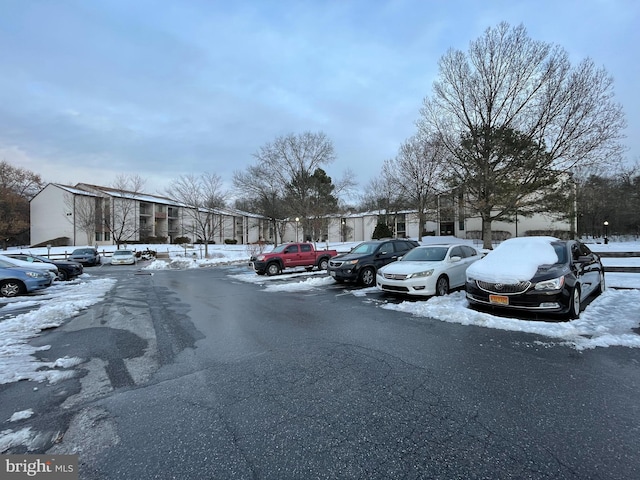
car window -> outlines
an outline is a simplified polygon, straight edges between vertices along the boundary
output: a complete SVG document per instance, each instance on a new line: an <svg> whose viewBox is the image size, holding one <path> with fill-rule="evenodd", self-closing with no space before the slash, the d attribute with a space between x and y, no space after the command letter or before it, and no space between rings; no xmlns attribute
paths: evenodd
<svg viewBox="0 0 640 480"><path fill-rule="evenodd" d="M557 243L553 244L554 249L558 258L558 263L561 264L566 263L568 262L567 253L567 248L565 244L563 243Z"/></svg>
<svg viewBox="0 0 640 480"><path fill-rule="evenodd" d="M578 242L576 242L579 248L580 252L581 255L585 255L585 256L593 254L592 253L592 252L585 244Z"/></svg>
<svg viewBox="0 0 640 480"><path fill-rule="evenodd" d="M301 244L301 251L304 252L310 252L311 250L311 245L307 244L303 244L302 246Z"/></svg>
<svg viewBox="0 0 640 480"><path fill-rule="evenodd" d="M395 248L397 252L404 252L412 249L414 247L408 242L403 241L401 242L395 242Z"/></svg>
<svg viewBox="0 0 640 480"><path fill-rule="evenodd" d="M358 245L349 253L362 254L366 254L371 253L374 251L376 244L368 243L362 243Z"/></svg>
<svg viewBox="0 0 640 480"><path fill-rule="evenodd" d="M463 258L466 256L465 255L461 247L459 246L457 246L451 249L450 258L458 256L457 257Z"/></svg>
<svg viewBox="0 0 640 480"><path fill-rule="evenodd" d="M378 251L382 254L382 252L391 253L395 251L393 242L384 242L380 247Z"/></svg>
<svg viewBox="0 0 640 480"><path fill-rule="evenodd" d="M476 250L468 246L463 246L461 247L466 257L472 257L477 255L478 254Z"/></svg>
<svg viewBox="0 0 640 480"><path fill-rule="evenodd" d="M449 248L443 247L426 247L424 248L416 248L412 249L402 257L402 261L443 261Z"/></svg>
<svg viewBox="0 0 640 480"><path fill-rule="evenodd" d="M285 251L285 253L297 253L298 251L298 246L296 245L290 245Z"/></svg>

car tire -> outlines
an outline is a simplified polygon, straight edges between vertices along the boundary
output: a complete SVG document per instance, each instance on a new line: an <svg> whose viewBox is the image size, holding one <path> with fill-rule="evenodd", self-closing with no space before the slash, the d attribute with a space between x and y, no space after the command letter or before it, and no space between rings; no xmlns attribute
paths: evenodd
<svg viewBox="0 0 640 480"><path fill-rule="evenodd" d="M59 270L58 276L58 280L61 281L65 281L69 280L69 276L68 276L67 272L63 271L64 270Z"/></svg>
<svg viewBox="0 0 640 480"><path fill-rule="evenodd" d="M325 258L320 261L318 265L319 270L327 270L328 268L329 260Z"/></svg>
<svg viewBox="0 0 640 480"><path fill-rule="evenodd" d="M443 275L438 278L435 289L436 296L443 296L448 294L449 292L449 282L447 277Z"/></svg>
<svg viewBox="0 0 640 480"><path fill-rule="evenodd" d="M576 286L571 293L571 297L569 311L569 319L573 320L574 319L578 319L580 314L580 308L581 304L580 295L580 287Z"/></svg>
<svg viewBox="0 0 640 480"><path fill-rule="evenodd" d="M376 275L374 269L371 267L367 267L362 270L360 277L360 283L366 287L371 287L375 285L375 281Z"/></svg>
<svg viewBox="0 0 640 480"><path fill-rule="evenodd" d="M281 269L279 264L275 262L268 264L266 270L267 275L272 276L277 275L281 273Z"/></svg>
<svg viewBox="0 0 640 480"><path fill-rule="evenodd" d="M5 297L10 298L23 294L25 291L24 285L21 282L12 280L7 280L0 283L0 295Z"/></svg>

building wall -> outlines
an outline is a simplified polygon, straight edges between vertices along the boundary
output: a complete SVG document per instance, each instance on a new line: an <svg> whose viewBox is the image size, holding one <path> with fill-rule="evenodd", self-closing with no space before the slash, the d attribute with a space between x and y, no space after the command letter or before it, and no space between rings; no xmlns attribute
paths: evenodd
<svg viewBox="0 0 640 480"><path fill-rule="evenodd" d="M72 219L73 212L69 211L65 203L65 196L66 192L59 187L53 184L49 184L32 199L30 209L30 236L32 245L40 244L61 237L68 237L73 245L74 240L79 234L83 237L85 236L80 232L74 233Z"/></svg>

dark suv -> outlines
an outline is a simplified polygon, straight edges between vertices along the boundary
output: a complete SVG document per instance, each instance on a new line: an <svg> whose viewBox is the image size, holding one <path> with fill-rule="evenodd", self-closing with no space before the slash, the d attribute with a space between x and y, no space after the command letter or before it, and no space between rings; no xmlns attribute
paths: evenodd
<svg viewBox="0 0 640 480"><path fill-rule="evenodd" d="M95 266L101 264L100 257L96 248L86 247L84 248L75 249L70 256L69 260L80 263L84 266Z"/></svg>
<svg viewBox="0 0 640 480"><path fill-rule="evenodd" d="M328 269L329 274L339 283L346 281L358 282L367 287L375 286L375 282L377 269L396 260L410 250L419 245L418 241L399 239L374 240L361 243L352 249L349 253L330 258Z"/></svg>

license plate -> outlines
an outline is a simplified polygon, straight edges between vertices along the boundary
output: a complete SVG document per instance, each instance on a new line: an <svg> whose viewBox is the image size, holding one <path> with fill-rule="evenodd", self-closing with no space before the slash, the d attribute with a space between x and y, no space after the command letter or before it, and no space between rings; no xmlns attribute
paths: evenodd
<svg viewBox="0 0 640 480"><path fill-rule="evenodd" d="M330 276L334 277L336 276L336 272L332 271L329 272Z"/></svg>
<svg viewBox="0 0 640 480"><path fill-rule="evenodd" d="M490 302L492 303L504 305L509 305L509 298L506 296L494 295L490 295L489 298Z"/></svg>

